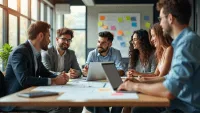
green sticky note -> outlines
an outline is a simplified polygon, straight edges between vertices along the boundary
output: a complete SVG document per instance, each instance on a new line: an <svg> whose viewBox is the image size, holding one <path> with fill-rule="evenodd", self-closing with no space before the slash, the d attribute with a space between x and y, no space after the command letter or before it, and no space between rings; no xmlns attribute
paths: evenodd
<svg viewBox="0 0 200 113"><path fill-rule="evenodd" d="M123 22L123 18L121 17L119 17L118 20L119 23Z"/></svg>
<svg viewBox="0 0 200 113"><path fill-rule="evenodd" d="M146 21L145 26L148 30L149 29L151 25L148 21L147 23Z"/></svg>
<svg viewBox="0 0 200 113"><path fill-rule="evenodd" d="M103 26L103 22L99 21L98 24L99 27Z"/></svg>
<svg viewBox="0 0 200 113"><path fill-rule="evenodd" d="M126 20L129 21L131 20L131 17L130 16L126 16Z"/></svg>

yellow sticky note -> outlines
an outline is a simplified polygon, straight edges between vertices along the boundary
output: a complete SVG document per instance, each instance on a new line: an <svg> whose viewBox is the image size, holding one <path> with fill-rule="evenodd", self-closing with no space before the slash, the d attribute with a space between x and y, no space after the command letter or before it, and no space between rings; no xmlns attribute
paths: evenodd
<svg viewBox="0 0 200 113"><path fill-rule="evenodd" d="M149 29L151 25L148 21L147 23L146 21L145 26L148 30Z"/></svg>
<svg viewBox="0 0 200 113"><path fill-rule="evenodd" d="M99 27L103 26L103 22L101 21L99 21L98 24Z"/></svg>
<svg viewBox="0 0 200 113"><path fill-rule="evenodd" d="M105 25L104 24L103 29L108 29L108 27L109 26Z"/></svg>
<svg viewBox="0 0 200 113"><path fill-rule="evenodd" d="M131 21L131 17L130 16L126 16L126 19L127 21Z"/></svg>
<svg viewBox="0 0 200 113"><path fill-rule="evenodd" d="M100 16L100 20L105 20L105 16Z"/></svg>
<svg viewBox="0 0 200 113"><path fill-rule="evenodd" d="M99 88L98 91L101 92L108 92L112 90L109 88Z"/></svg>
<svg viewBox="0 0 200 113"><path fill-rule="evenodd" d="M119 17L118 20L119 23L123 22L123 18L121 17Z"/></svg>
<svg viewBox="0 0 200 113"><path fill-rule="evenodd" d="M118 30L118 35L121 36L123 35L123 31L122 30Z"/></svg>
<svg viewBox="0 0 200 113"><path fill-rule="evenodd" d="M131 35L131 31L126 31L125 34L127 35Z"/></svg>

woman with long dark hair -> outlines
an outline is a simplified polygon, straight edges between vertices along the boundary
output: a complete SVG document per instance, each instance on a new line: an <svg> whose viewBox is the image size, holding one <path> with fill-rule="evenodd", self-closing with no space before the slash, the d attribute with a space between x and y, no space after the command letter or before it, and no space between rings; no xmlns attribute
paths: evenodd
<svg viewBox="0 0 200 113"><path fill-rule="evenodd" d="M132 36L131 37L129 51L129 70L131 70L127 72L129 72L136 71L141 73L154 72L156 68L156 63L154 53L154 48L150 43L148 36L148 32L146 30L140 29L141 30L134 31Z"/></svg>

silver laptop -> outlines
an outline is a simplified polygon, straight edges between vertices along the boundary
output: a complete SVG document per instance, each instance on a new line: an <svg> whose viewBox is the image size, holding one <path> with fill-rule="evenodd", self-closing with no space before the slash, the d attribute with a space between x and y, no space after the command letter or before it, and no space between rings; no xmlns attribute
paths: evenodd
<svg viewBox="0 0 200 113"><path fill-rule="evenodd" d="M116 68L114 63L102 63L102 67L104 70L106 74L106 76L110 83L114 91L116 91L118 88L123 82L117 70L117 68ZM118 91L120 92L127 93L132 93L136 91Z"/></svg>
<svg viewBox="0 0 200 113"><path fill-rule="evenodd" d="M86 80L89 81L104 80L106 79L106 76L101 64L103 62L90 62L89 64L89 68L87 78Z"/></svg>

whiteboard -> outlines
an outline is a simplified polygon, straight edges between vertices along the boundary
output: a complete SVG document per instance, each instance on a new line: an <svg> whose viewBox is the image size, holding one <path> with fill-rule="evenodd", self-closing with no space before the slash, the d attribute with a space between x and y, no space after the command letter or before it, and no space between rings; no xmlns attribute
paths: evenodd
<svg viewBox="0 0 200 113"><path fill-rule="evenodd" d="M113 39L112 47L116 48L116 49L120 50L121 54L123 58L127 58L128 57L129 47L129 42L131 38L133 31L140 29L140 13L99 13L98 16L98 24L97 22L98 28L98 32L106 31L110 31L114 36L114 41Z"/></svg>

